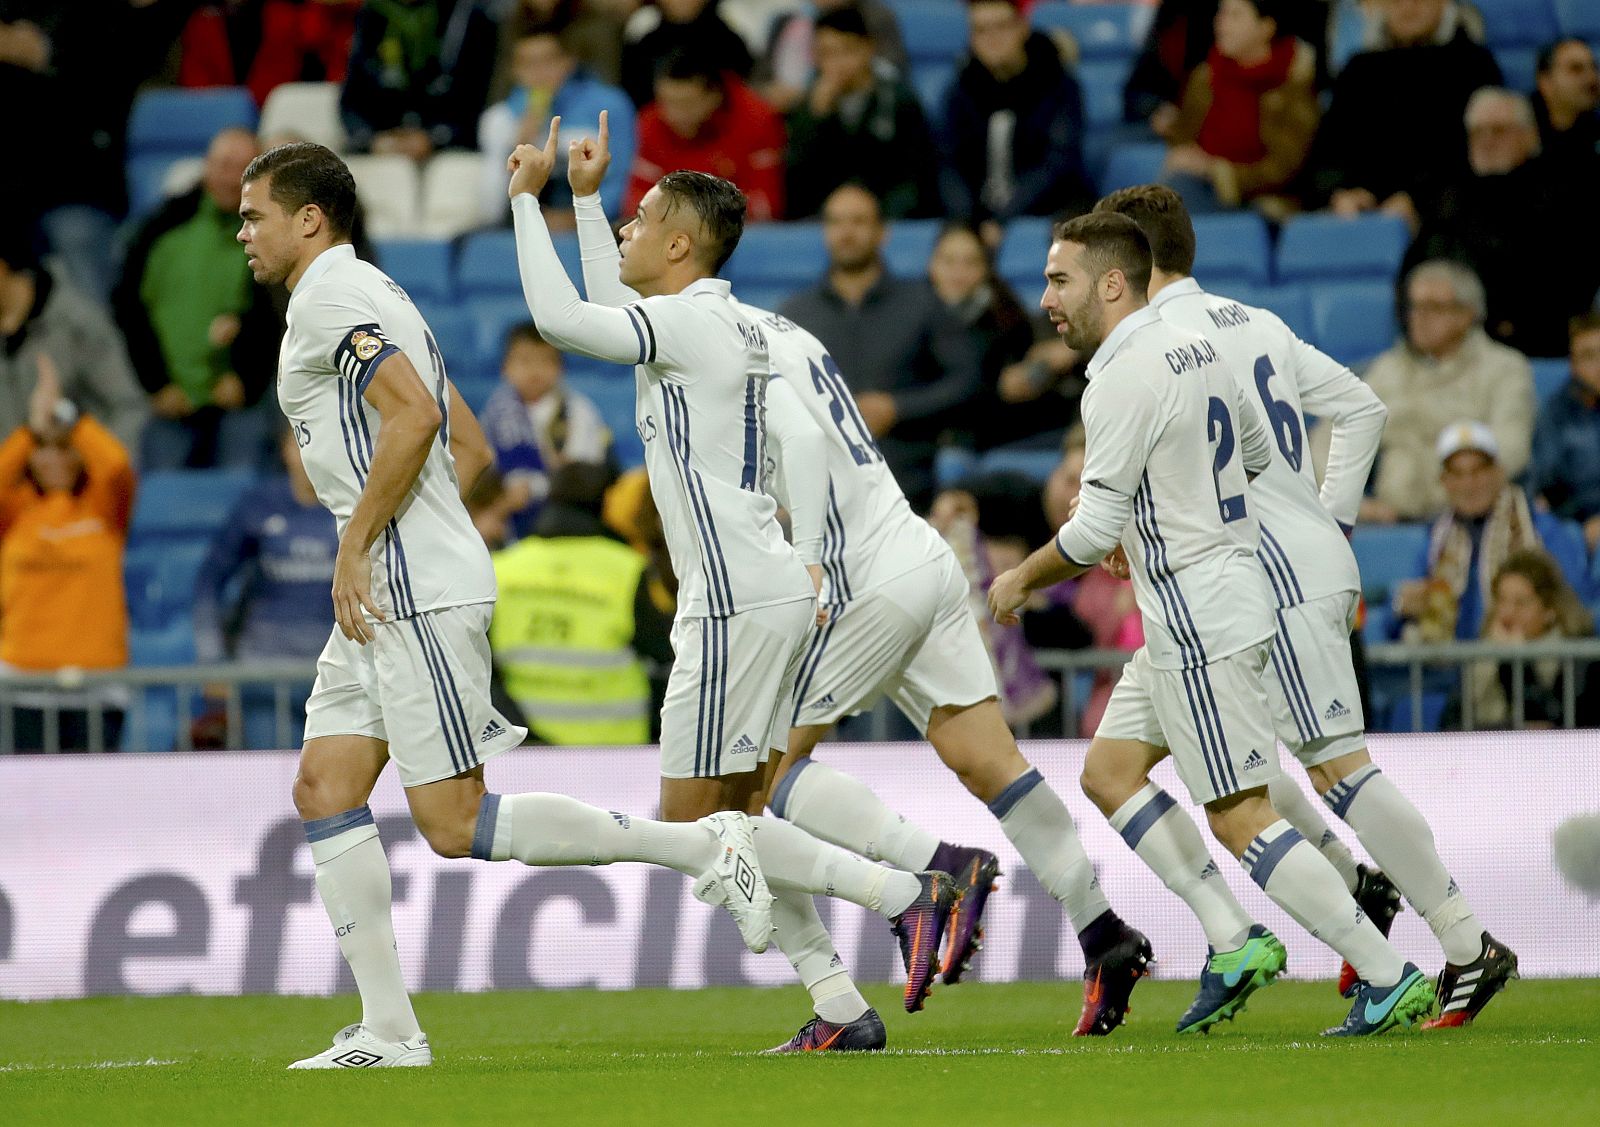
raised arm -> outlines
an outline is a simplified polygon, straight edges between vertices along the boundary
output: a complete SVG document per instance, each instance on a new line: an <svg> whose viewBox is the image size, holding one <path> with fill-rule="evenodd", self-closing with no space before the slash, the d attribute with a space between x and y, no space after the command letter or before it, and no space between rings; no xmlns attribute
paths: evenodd
<svg viewBox="0 0 1600 1127"><path fill-rule="evenodd" d="M1355 525L1366 483L1376 462L1389 411L1375 392L1347 367L1309 345L1297 340L1295 351L1297 381L1303 412L1330 423L1330 446L1319 499L1340 526L1348 532Z"/></svg>
<svg viewBox="0 0 1600 1127"><path fill-rule="evenodd" d="M617 243L606 215L601 191L611 159L608 111L600 111L598 137L574 140L569 144L568 177L573 197L586 295L592 303L618 308L640 298L638 293L619 281L620 257Z"/></svg>

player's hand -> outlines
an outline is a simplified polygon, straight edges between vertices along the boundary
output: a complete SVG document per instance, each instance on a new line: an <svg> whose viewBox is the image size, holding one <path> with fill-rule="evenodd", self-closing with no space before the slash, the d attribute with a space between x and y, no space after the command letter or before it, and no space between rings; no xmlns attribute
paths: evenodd
<svg viewBox="0 0 1600 1127"><path fill-rule="evenodd" d="M599 129L598 138L583 137L570 142L568 156L568 181L574 198L596 194L598 192L610 164L608 111L602 110L599 116Z"/></svg>
<svg viewBox="0 0 1600 1127"><path fill-rule="evenodd" d="M547 184L556 162L556 148L559 137L560 116L551 119L547 140L541 149L532 145L518 145L509 158L507 168L511 175L508 187L508 197L515 199L517 195L525 193L537 196Z"/></svg>
<svg viewBox="0 0 1600 1127"><path fill-rule="evenodd" d="M1030 593L1022 580L1019 569L1013 568L997 576L990 585L988 596L989 608L997 624L1004 626L1014 626L1020 624L1020 618L1017 612L1026 602Z"/></svg>
<svg viewBox="0 0 1600 1127"><path fill-rule="evenodd" d="M51 429L57 404L61 397L61 386L58 370L51 356L45 352L40 352L36 358L37 382L30 398L29 415L30 426L36 434L44 434Z"/></svg>
<svg viewBox="0 0 1600 1127"><path fill-rule="evenodd" d="M363 609L379 621L384 621L384 616L370 597L371 573L371 559L366 551L341 543L335 562L332 595L335 617L340 630L347 639L363 646L374 639L372 628L363 615Z"/></svg>
<svg viewBox="0 0 1600 1127"><path fill-rule="evenodd" d="M1123 580L1129 579L1131 574L1131 567L1123 547L1119 545L1107 556L1102 560L1101 565L1106 571L1118 579Z"/></svg>
<svg viewBox="0 0 1600 1127"><path fill-rule="evenodd" d="M816 613L816 625L820 627L826 624L830 616L829 608L820 602L820 598L823 582L823 570L820 564L806 565L806 569L811 579L818 601Z"/></svg>

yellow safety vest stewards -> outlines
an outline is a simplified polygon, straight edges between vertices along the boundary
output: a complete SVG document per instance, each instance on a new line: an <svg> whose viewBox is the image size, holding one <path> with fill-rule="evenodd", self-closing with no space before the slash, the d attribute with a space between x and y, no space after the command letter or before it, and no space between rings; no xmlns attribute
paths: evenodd
<svg viewBox="0 0 1600 1127"><path fill-rule="evenodd" d="M552 744L575 745L643 744L649 741L650 692L646 672L632 649L635 598L646 561L638 552L609 538L589 536L551 537L533 536L493 554L499 596L489 638L509 695L515 700L535 734Z"/></svg>

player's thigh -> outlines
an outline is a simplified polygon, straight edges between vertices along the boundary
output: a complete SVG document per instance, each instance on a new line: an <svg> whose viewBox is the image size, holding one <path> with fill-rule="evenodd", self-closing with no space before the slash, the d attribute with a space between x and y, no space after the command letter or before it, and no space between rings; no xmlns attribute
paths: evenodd
<svg viewBox="0 0 1600 1127"><path fill-rule="evenodd" d="M787 741L787 711L802 645L815 611L808 600L744 611L725 618L682 618L673 627L675 655L662 709L661 774L664 780L716 779L755 772L758 781L765 781L764 767L773 749L781 752Z"/></svg>
<svg viewBox="0 0 1600 1127"><path fill-rule="evenodd" d="M1202 805L1264 785L1280 771L1264 675L1270 645L1265 643L1190 669L1152 669L1152 698L1178 773L1194 801Z"/></svg>
<svg viewBox="0 0 1600 1127"><path fill-rule="evenodd" d="M1107 816L1115 812L1147 783L1149 770L1168 754L1168 742L1159 717L1153 691L1155 674L1146 649L1140 647L1126 663L1108 701L1086 755L1080 781L1084 793Z"/></svg>
<svg viewBox="0 0 1600 1127"><path fill-rule="evenodd" d="M1317 599L1278 612L1266 680L1277 735L1314 778L1323 773L1314 769L1365 750L1365 723L1349 641L1349 632L1356 605L1355 593L1344 593Z"/></svg>
<svg viewBox="0 0 1600 1127"><path fill-rule="evenodd" d="M953 553L947 553L937 562L910 574L916 581L897 591L907 611L922 615L929 609L927 630L907 659L897 678L885 686L890 697L915 728L933 739L930 725L936 710L942 710L946 719L952 712L987 701L997 701L999 692L991 657L981 635L971 603L971 588Z"/></svg>
<svg viewBox="0 0 1600 1127"><path fill-rule="evenodd" d="M410 788L467 774L488 759L521 744L527 733L499 713L490 698L490 654L487 635L493 604L482 603L436 610L377 624L372 645L382 717L389 734L390 753L405 787Z"/></svg>
<svg viewBox="0 0 1600 1127"><path fill-rule="evenodd" d="M306 822L326 818L364 806L389 759L385 741L363 735L331 735L308 740L302 749L293 786L293 799L300 818Z"/></svg>
<svg viewBox="0 0 1600 1127"><path fill-rule="evenodd" d="M475 841L480 837L479 816L486 791L482 768L480 764L461 775L405 788L406 798L417 828L433 850L441 856L459 858L473 855ZM490 842L480 842L485 857ZM484 826L483 833L492 833L493 826Z"/></svg>
<svg viewBox="0 0 1600 1127"><path fill-rule="evenodd" d="M371 647L360 647L334 628L318 659L316 679L307 701L303 748L292 793L299 816L307 820L327 817L364 805L388 757L386 738Z"/></svg>

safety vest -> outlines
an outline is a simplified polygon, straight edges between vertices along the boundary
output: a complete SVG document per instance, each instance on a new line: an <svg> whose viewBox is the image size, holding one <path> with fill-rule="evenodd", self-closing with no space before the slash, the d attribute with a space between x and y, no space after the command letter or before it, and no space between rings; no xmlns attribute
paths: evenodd
<svg viewBox="0 0 1600 1127"><path fill-rule="evenodd" d="M633 549L604 537L534 537L527 538L493 555L499 597L490 633L491 644L508 692L523 711L531 729L546 742L567 745L643 744L649 741L650 690L646 673L630 646L635 631L634 602L645 559Z"/></svg>

